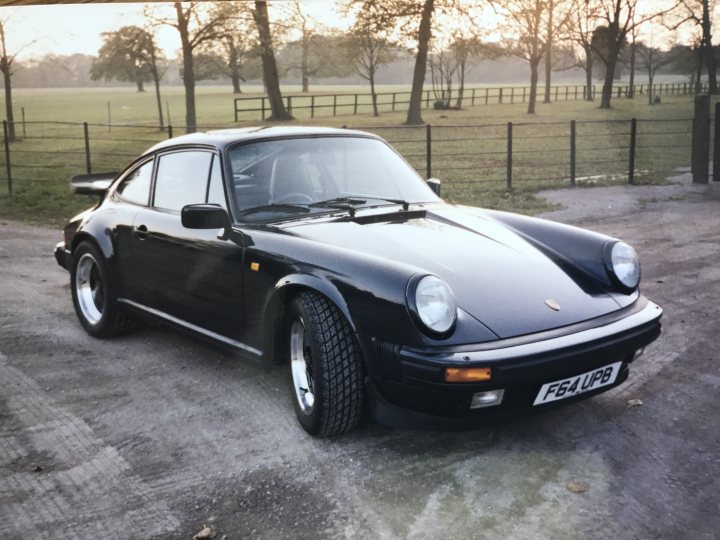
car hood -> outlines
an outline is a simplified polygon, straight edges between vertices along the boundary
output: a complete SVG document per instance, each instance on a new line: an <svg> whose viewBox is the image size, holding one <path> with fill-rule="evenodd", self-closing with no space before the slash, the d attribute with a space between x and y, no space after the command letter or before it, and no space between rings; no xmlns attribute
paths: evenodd
<svg viewBox="0 0 720 540"><path fill-rule="evenodd" d="M308 221L284 227L286 231L311 240L344 247L358 252L404 262L417 267L418 271L437 275L451 287L459 307L480 321L502 339L556 328L591 319L619 309L620 305L596 284L589 292L586 283L580 283L575 272L564 270L542 251L505 226L487 216L472 215L457 207L444 206L423 212L409 212L406 220L394 212L382 220ZM553 303L558 310L548 306Z"/></svg>

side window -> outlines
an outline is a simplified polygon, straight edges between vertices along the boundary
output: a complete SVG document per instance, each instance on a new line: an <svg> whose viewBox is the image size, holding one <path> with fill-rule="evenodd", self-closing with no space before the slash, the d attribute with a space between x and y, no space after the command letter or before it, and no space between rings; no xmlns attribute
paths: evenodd
<svg viewBox="0 0 720 540"><path fill-rule="evenodd" d="M150 160L136 169L128 176L123 181L117 188L117 192L124 200L141 205L148 205L149 201L150 188L152 176L153 160Z"/></svg>
<svg viewBox="0 0 720 540"><path fill-rule="evenodd" d="M205 151L181 151L163 155L159 158L156 178L154 202L154 206L159 208L178 211L188 204L204 203L206 198L210 165L213 154Z"/></svg>
<svg viewBox="0 0 720 540"><path fill-rule="evenodd" d="M208 190L207 202L213 204L217 204L226 209L227 208L224 190L219 156L214 155L213 160Z"/></svg>

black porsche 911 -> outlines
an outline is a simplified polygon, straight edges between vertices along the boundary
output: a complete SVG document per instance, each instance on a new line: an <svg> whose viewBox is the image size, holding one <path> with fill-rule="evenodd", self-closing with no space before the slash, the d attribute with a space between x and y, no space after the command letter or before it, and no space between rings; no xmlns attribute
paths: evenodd
<svg viewBox="0 0 720 540"><path fill-rule="evenodd" d="M629 375L629 365L641 350L659 336L662 310L639 293L640 267L635 251L622 241L577 228L523 216L446 204L439 196L439 180L424 181L384 140L365 132L320 128L247 128L186 135L153 146L119 174L78 176L71 181L75 192L100 194L100 203L70 220L54 253L59 264L70 271L73 305L82 325L92 336L108 338L131 330L137 317L150 317L223 344L254 360L289 365L296 415L305 430L314 435L334 435L354 429L366 408L382 424L456 428L584 398L620 385Z"/></svg>

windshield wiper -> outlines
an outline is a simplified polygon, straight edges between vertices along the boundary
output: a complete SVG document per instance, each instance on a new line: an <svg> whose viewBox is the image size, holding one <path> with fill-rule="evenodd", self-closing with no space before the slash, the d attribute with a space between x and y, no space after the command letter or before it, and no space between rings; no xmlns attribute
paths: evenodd
<svg viewBox="0 0 720 540"><path fill-rule="evenodd" d="M382 197L366 196L366 198L371 199L389 202L395 204L402 205L404 211L407 211L409 208L410 202L406 201L402 199L386 198Z"/></svg>
<svg viewBox="0 0 720 540"><path fill-rule="evenodd" d="M268 204L264 205L253 207L240 211L238 215L246 215L263 212L285 211L297 213L306 213L310 212L308 205L298 204Z"/></svg>

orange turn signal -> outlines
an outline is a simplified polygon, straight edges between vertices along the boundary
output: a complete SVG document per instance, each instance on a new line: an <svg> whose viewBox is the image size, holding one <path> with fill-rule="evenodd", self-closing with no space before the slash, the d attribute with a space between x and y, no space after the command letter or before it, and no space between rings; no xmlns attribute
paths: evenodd
<svg viewBox="0 0 720 540"><path fill-rule="evenodd" d="M445 368L445 381L448 382L461 383L478 382L491 381L491 368Z"/></svg>

